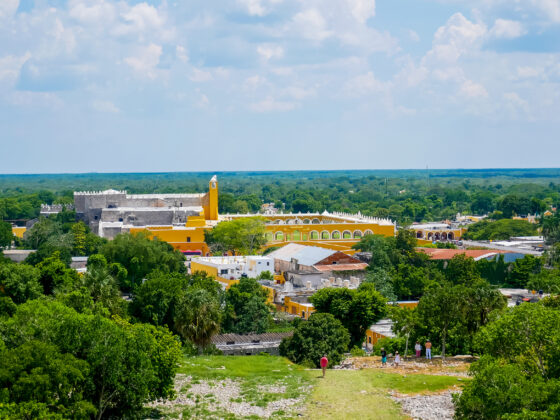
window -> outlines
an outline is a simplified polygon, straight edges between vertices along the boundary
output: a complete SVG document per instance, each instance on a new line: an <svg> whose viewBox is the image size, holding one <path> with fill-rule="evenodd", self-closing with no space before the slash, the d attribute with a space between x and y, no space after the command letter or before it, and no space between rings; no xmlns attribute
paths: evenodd
<svg viewBox="0 0 560 420"><path fill-rule="evenodd" d="M191 237L187 237L187 242L191 243L189 242L191 242Z"/></svg>
<svg viewBox="0 0 560 420"><path fill-rule="evenodd" d="M372 343L372 339L371 336L368 336L368 341L370 345Z"/></svg>
<svg viewBox="0 0 560 420"><path fill-rule="evenodd" d="M270 264L270 262L267 262L267 266L271 265Z"/></svg>
<svg viewBox="0 0 560 420"><path fill-rule="evenodd" d="M119 222L123 222L123 218L119 218L119 220L118 218Z"/></svg>

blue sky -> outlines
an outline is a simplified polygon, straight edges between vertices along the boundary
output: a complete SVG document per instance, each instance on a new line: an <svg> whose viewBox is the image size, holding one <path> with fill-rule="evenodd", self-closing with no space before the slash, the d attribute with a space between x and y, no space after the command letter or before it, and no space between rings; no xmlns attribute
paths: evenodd
<svg viewBox="0 0 560 420"><path fill-rule="evenodd" d="M0 173L340 169L492 167L558 167L560 151L560 0L200 0L178 1L42 0L0 0Z"/></svg>

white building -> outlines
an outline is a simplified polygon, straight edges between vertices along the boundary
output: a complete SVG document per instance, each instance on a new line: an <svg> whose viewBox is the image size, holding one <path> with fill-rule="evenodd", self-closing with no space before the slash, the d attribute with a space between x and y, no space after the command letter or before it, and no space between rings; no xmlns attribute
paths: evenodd
<svg viewBox="0 0 560 420"><path fill-rule="evenodd" d="M265 271L272 273L274 272L274 260L266 256L217 256L215 257L194 257L191 261L191 271L204 271L210 273L215 272L216 277L221 277L228 280L237 280L244 276L251 278L255 278Z"/></svg>

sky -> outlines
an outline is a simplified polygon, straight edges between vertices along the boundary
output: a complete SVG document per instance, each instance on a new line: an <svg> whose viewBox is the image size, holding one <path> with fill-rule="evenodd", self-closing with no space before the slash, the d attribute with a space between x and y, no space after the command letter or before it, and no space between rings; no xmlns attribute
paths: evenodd
<svg viewBox="0 0 560 420"><path fill-rule="evenodd" d="M186 1L84 0L0 0L0 173L129 172L345 169L532 167L559 167L560 150L560 0L190 0Z"/></svg>

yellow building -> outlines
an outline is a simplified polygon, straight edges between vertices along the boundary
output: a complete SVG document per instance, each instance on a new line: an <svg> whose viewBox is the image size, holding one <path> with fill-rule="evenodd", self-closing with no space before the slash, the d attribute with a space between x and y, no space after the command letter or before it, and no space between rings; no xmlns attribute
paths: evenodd
<svg viewBox="0 0 560 420"><path fill-rule="evenodd" d="M414 231L415 235L419 242L426 241L432 242L435 241L444 241L459 240L466 231L467 229L465 228L446 223L428 223L424 224L414 224L408 227L409 229Z"/></svg>
<svg viewBox="0 0 560 420"><path fill-rule="evenodd" d="M12 226L12 231L13 235L21 239L23 239L24 234L26 231L26 227L24 227Z"/></svg>
<svg viewBox="0 0 560 420"><path fill-rule="evenodd" d="M303 213L264 215L266 221L266 236L268 241L266 247L280 247L290 243L315 246L341 251L350 255L357 252L350 247L361 240L363 236L370 234L379 234L385 236L394 236L396 232L396 226L391 220L364 216L360 214L332 213L326 211L322 213ZM220 220L230 220L253 215L226 215L220 216Z"/></svg>
<svg viewBox="0 0 560 420"><path fill-rule="evenodd" d="M284 300L283 305L278 305L278 309L283 312L306 319L308 319L310 315L314 312L314 308L312 304L307 302L298 302L289 297L285 297Z"/></svg>
<svg viewBox="0 0 560 420"><path fill-rule="evenodd" d="M266 219L266 236L268 240L267 247L278 247L294 242L306 245L312 245L342 251L352 255L355 251L350 248L366 234L378 234L386 236L394 236L396 232L396 224L390 220L364 216L360 214L330 213L326 211L322 213L258 215ZM209 250L204 240L204 232L222 221L257 216L253 214L218 214L218 183L217 178L213 177L209 185L209 191L203 199L203 211L197 216L189 216L184 226L169 225L165 226L140 226L130 227L129 232L134 233L147 230L150 235L170 243L174 248L191 255L209 255Z"/></svg>

